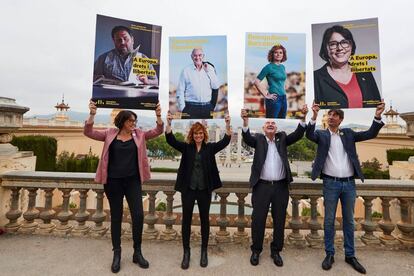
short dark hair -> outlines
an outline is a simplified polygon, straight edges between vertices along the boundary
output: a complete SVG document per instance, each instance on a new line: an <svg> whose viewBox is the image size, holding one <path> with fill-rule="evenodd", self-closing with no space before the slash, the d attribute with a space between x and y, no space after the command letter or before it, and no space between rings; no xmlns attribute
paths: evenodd
<svg viewBox="0 0 414 276"><path fill-rule="evenodd" d="M285 48L280 44L276 44L269 50L267 58L269 62L273 62L274 60L274 52L279 49L282 49L283 53L283 57L281 61L282 62L286 61L287 59L287 52Z"/></svg>
<svg viewBox="0 0 414 276"><path fill-rule="evenodd" d="M327 46L331 37L333 33L337 33L341 34L344 38L351 41L352 47L351 55L355 55L356 45L353 36L349 29L346 28L340 25L335 25L325 30L322 41L321 47L319 52L319 56L324 60L329 63L329 58Z"/></svg>
<svg viewBox="0 0 414 276"><path fill-rule="evenodd" d="M122 126L123 128L125 122L133 115L136 121L137 117L136 113L133 112L129 110L121 110L117 115L114 120L114 124L118 129L122 129Z"/></svg>
<svg viewBox="0 0 414 276"><path fill-rule="evenodd" d="M116 26L112 29L111 33L111 37L114 38L115 34L120 31L124 31L128 32L129 35L132 36L131 34L131 30L127 27L123 26Z"/></svg>
<svg viewBox="0 0 414 276"><path fill-rule="evenodd" d="M339 109L330 109L328 112L328 114L333 113L339 116L340 119L344 119L344 114L343 110Z"/></svg>

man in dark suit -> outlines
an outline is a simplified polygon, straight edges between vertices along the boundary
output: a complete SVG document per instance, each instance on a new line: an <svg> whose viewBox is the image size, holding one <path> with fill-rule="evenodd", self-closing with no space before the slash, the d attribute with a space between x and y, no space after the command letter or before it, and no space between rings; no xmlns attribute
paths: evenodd
<svg viewBox="0 0 414 276"><path fill-rule="evenodd" d="M253 243L251 247L252 253L250 261L253 266L258 265L260 254L263 248L263 243L266 219L269 211L270 203L272 207L271 212L273 220L273 241L271 244L271 256L276 266L283 266L283 261L279 253L283 249L286 212L289 196L289 185L293 180L287 155L287 146L291 145L302 138L306 128L305 119L303 119L294 132L288 135L284 132L276 132L277 128L276 123L272 120L266 121L263 127L264 134L251 135L248 126L248 122L247 111L243 109L241 115L243 122L243 129L242 134L244 142L249 146L255 149L253 163L251 168L250 185L252 189L252 204L253 208L252 219L252 239ZM308 111L306 104L302 109L302 113L306 115Z"/></svg>
<svg viewBox="0 0 414 276"><path fill-rule="evenodd" d="M370 128L366 131L356 132L349 128L339 128L344 116L344 112L339 109L332 109L328 111L328 129L324 130L315 130L315 124L319 109L319 104L313 104L312 108L313 114L306 131L306 137L310 140L318 144L317 153L312 170L311 178L314 180L319 176L323 179L323 190L325 214L324 219L324 237L326 256L322 264L323 270L329 270L334 262L334 256L335 252L334 243L335 227L334 225L338 200L341 200L343 223L343 230L345 254L345 261L359 272L365 274L366 270L358 261L355 257L354 238L354 211L356 194L354 177L364 180L357 154L355 143L357 142L375 138L384 124L381 120L381 115L385 107L383 102L377 106L374 120Z"/></svg>

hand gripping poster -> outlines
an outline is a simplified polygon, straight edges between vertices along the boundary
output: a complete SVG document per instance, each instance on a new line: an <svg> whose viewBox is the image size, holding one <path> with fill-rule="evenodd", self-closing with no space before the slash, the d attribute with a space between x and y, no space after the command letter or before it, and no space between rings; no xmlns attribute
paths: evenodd
<svg viewBox="0 0 414 276"><path fill-rule="evenodd" d="M170 37L169 42L169 110L174 117L180 119L216 119L223 118L228 113L227 62L227 51L226 36L194 36L190 37Z"/></svg>
<svg viewBox="0 0 414 276"><path fill-rule="evenodd" d="M247 111L250 117L261 118L294 119L300 119L304 117L301 109L305 103L306 81L306 45L305 34L283 33L246 33L245 52L244 97L244 107Z"/></svg>
<svg viewBox="0 0 414 276"><path fill-rule="evenodd" d="M312 31L314 78L314 97L315 101L322 109L341 108L365 108L376 107L381 101L380 51L379 47L378 18L318 24L312 24Z"/></svg>
<svg viewBox="0 0 414 276"><path fill-rule="evenodd" d="M92 100L96 102L98 107L111 108L150 109L155 109L158 101L159 87L160 61L161 39L161 26L154 25L121 19L101 15L97 15L95 49L93 77L93 87Z"/></svg>

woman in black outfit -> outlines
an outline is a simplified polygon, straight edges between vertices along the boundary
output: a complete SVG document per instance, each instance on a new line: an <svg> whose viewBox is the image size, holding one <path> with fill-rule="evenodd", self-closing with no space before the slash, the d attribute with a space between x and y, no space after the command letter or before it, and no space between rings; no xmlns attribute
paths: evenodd
<svg viewBox="0 0 414 276"><path fill-rule="evenodd" d="M184 143L176 140L172 132L171 127L172 116L168 113L167 117L166 136L167 143L182 153L182 156L177 175L175 190L181 192L182 208L182 238L184 251L181 269L188 269L190 261L190 243L191 223L195 201L197 200L201 225L201 232L202 240L200 266L205 268L208 264L207 250L209 235L209 213L212 191L222 186L215 158L215 154L223 149L229 144L231 139L230 118L227 114L225 118L226 126L226 133L220 141L213 143L208 143L208 133L206 127L198 122L193 124Z"/></svg>

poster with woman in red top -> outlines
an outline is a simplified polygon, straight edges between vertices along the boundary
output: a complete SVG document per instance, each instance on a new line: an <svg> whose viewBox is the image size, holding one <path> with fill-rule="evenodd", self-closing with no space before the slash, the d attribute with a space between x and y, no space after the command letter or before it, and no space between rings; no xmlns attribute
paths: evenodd
<svg viewBox="0 0 414 276"><path fill-rule="evenodd" d="M314 72L314 85L315 101L322 109L341 108L365 108L376 107L381 101L381 86L380 63L378 24L378 18L349 21L317 24L312 25L313 58Z"/></svg>

